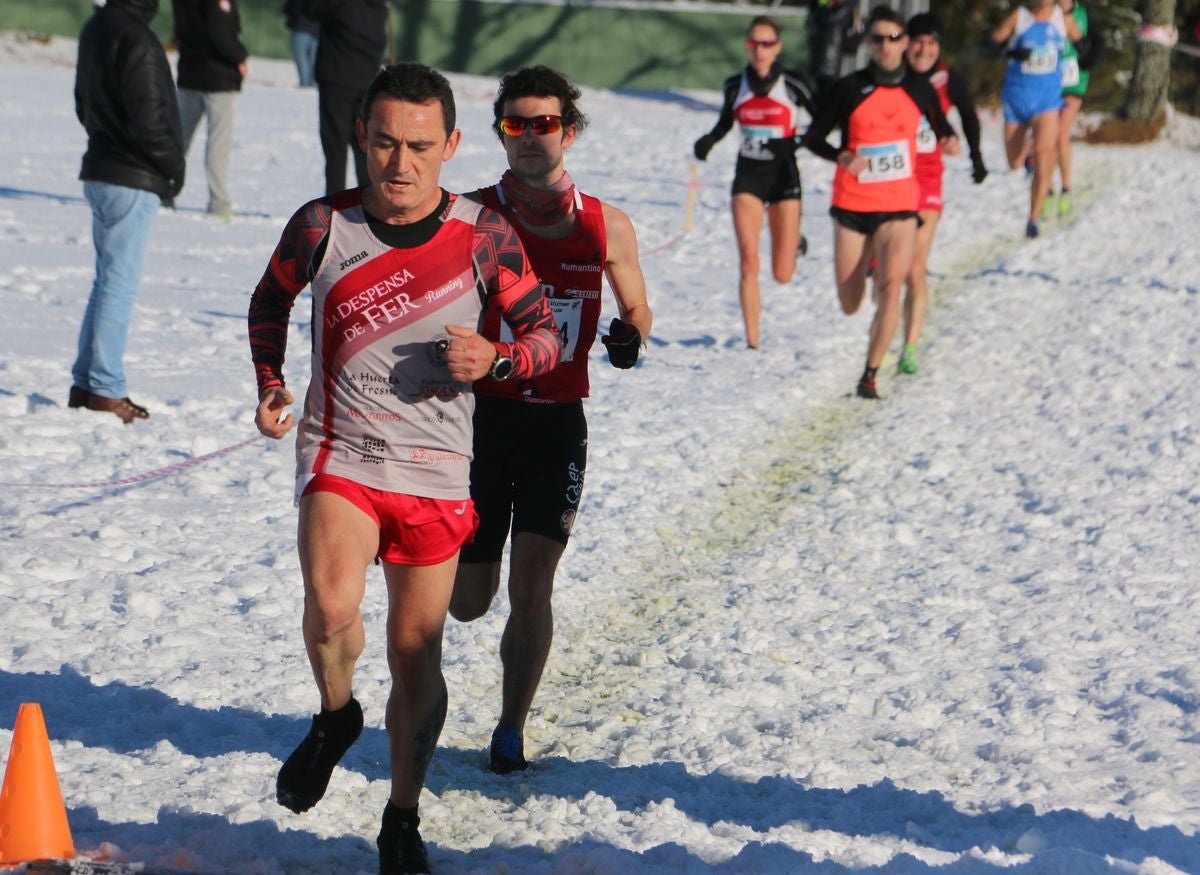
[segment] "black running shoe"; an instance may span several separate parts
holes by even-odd
[[[427,875],[430,871],[426,849],[419,832],[420,817],[394,814],[385,808],[383,826],[376,842],[380,857],[379,875]]]
[[[808,242],[806,236],[802,234],[799,236],[798,247],[798,254],[802,257],[807,255],[808,249]]]
[[[359,736],[363,727],[363,715],[359,703],[352,697],[347,704],[337,711],[314,715],[310,731],[281,767],[277,780],[277,802],[296,813],[301,813],[313,807],[325,794],[333,769]]]
[[[518,728],[512,724],[499,723],[493,732],[490,748],[490,767],[493,772],[504,775],[523,770],[529,766],[523,754],[523,737]]]
[[[874,376],[868,376],[864,375],[858,383],[856,392],[858,397],[877,401],[880,397],[876,388],[876,380]]]

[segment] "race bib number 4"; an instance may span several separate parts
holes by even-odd
[[[912,177],[912,169],[909,153],[908,141],[902,140],[892,142],[857,146],[856,154],[868,160],[868,167],[858,175],[857,180],[862,183],[880,183],[906,179]]]
[[[546,301],[557,324],[564,346],[563,362],[572,361],[579,337],[582,314],[583,300],[577,299],[546,298]],[[502,342],[513,342],[515,338],[508,324],[502,320],[501,325],[500,338]]]

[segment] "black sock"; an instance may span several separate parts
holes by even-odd
[[[361,709],[352,695],[348,702],[339,709],[331,710],[322,705],[319,718],[323,722],[327,722],[336,724],[345,722]]]
[[[869,366],[865,368],[861,379],[865,381],[874,379],[876,375],[878,368]]]
[[[401,808],[389,800],[384,810],[382,820],[382,832],[386,834],[394,834],[400,831],[403,824],[407,823],[415,825],[419,824],[418,805],[410,808]]]

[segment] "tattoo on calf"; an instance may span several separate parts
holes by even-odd
[[[444,725],[448,709],[448,694],[444,679],[440,680],[441,686],[440,694],[433,708],[419,727],[416,734],[416,743],[413,766],[413,778],[418,786],[423,786],[426,771],[435,751],[436,744]]]

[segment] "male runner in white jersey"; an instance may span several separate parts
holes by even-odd
[[[652,324],[633,226],[623,211],[577,191],[564,168],[564,154],[587,123],[576,104],[581,92],[555,70],[534,65],[503,76],[494,106],[494,127],[505,148],[510,168],[497,184],[471,195],[504,214],[517,230],[557,320],[565,347],[563,363],[543,377],[499,383],[484,381],[476,385],[475,452],[471,468],[471,494],[482,519],[477,538],[463,551],[449,611],[464,622],[486,614],[500,584],[501,554],[512,525],[509,579],[510,613],[500,645],[503,668],[502,710],[490,746],[491,770],[504,774],[525,768],[523,729],[550,650],[553,628],[551,596],[556,569],[571,532],[583,489],[588,431],[581,400],[589,395],[588,352],[596,336],[601,309],[602,276],[607,278],[620,312],[603,338],[613,367],[632,368]],[[489,308],[483,330],[486,337],[500,340],[500,318]]]
[[[282,372],[290,307],[306,284],[313,294],[312,375],[297,436],[298,545],[305,588],[303,635],[322,704],[309,733],[279,770],[277,801],[295,812],[307,811],[322,798],[335,765],[362,731],[362,710],[352,694],[353,669],[365,643],[360,607],[369,565],[381,561],[388,594],[387,654],[393,682],[386,709],[392,784],[379,835],[380,875],[429,872],[426,852],[418,831],[417,800],[447,712],[447,693],[440,666],[442,634],[461,545],[472,537],[477,521],[468,491],[474,380],[528,379],[552,369],[563,351],[555,323],[518,238],[503,216],[439,187],[441,164],[452,157],[459,141],[453,97],[445,77],[422,64],[406,63],[385,68],[367,90],[356,132],[367,157],[370,184],[307,203],[290,220],[250,303],[250,341],[260,389],[255,421],[262,434],[280,439],[294,426]],[[493,343],[476,332],[484,307],[498,308],[515,339]]]

